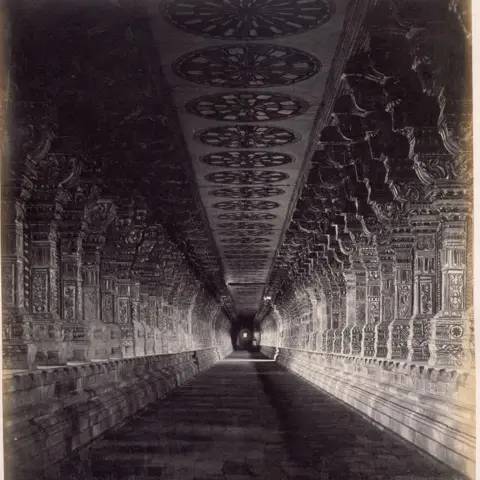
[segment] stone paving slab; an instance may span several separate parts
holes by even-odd
[[[108,433],[82,453],[82,459],[65,464],[63,478],[67,480],[150,480],[241,480],[255,478],[265,480],[435,480],[462,480],[466,478],[387,432],[379,429],[363,417],[299,377],[283,369],[273,362],[233,362],[220,362],[170,394],[166,399],[157,401],[118,428]]]

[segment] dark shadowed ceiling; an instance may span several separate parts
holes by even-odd
[[[12,86],[18,109],[29,102],[37,102],[55,125],[56,136],[53,147],[57,152],[75,152],[89,158],[92,178],[113,198],[125,198],[134,193],[141,195],[152,214],[149,223],[162,222],[209,288],[221,298],[232,316],[254,317],[272,291],[272,270],[316,144],[317,134],[326,119],[335,82],[352,47],[352,39],[367,2],[336,0],[194,0],[165,2],[160,0],[79,2],[27,1],[11,2],[11,50]]]

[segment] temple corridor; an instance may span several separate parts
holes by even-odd
[[[191,480],[245,480],[249,479],[274,480],[457,480],[466,478],[371,423],[359,414],[299,377],[280,367],[273,361],[261,361],[262,355],[235,351],[228,357],[132,417],[124,425],[109,432],[62,469],[58,477],[67,480]]]
[[[473,223],[472,26],[468,0],[6,0],[0,4],[0,30],[5,77],[0,82],[2,368],[6,480],[81,480],[174,479],[385,479],[408,480],[476,478],[476,359],[475,352]]]

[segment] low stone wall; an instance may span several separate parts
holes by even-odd
[[[216,348],[163,355],[158,355],[65,367],[11,375],[4,378],[3,389],[4,397],[5,479],[10,480],[25,480],[41,478],[41,473],[47,469],[51,472],[52,466],[109,429],[116,426],[149,404],[214,364],[223,354]]]
[[[267,346],[263,346],[263,344],[260,348],[260,352],[270,359],[274,359],[277,350],[276,347]]]
[[[229,344],[217,346],[218,352],[218,359],[220,360],[226,357],[232,353],[233,351],[233,347],[231,343],[229,343]]]
[[[286,368],[296,373],[359,411],[440,460],[472,478],[475,476],[475,375],[426,367],[406,363],[332,354],[328,354],[284,348],[278,348],[277,362]],[[261,352],[273,359],[276,349],[273,347],[263,347]]]

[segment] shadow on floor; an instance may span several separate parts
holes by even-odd
[[[276,364],[267,364],[257,363],[255,368],[271,405],[275,409],[288,453],[292,460],[301,468],[315,468],[320,474],[320,480],[367,480],[376,479],[387,480],[391,479],[400,480],[454,480],[467,479],[462,475],[457,473],[392,433],[376,426],[358,412],[342,403],[299,377],[285,370],[285,375],[274,375],[281,368]]]

